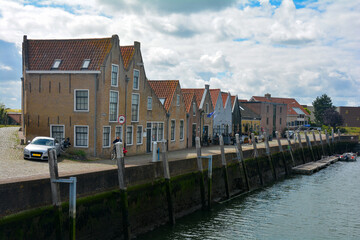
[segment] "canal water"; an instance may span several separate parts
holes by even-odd
[[[355,239],[360,239],[360,158],[355,162],[338,162],[310,176],[298,175],[264,188],[221,204],[213,205],[213,209],[209,212],[203,211],[198,211],[177,221],[175,226],[164,226],[144,235],[138,237],[137,239],[166,239],[170,240],[197,239],[295,239]]]

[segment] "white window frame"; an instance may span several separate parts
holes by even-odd
[[[166,98],[159,98],[159,102],[160,101],[162,105],[164,105]]]
[[[139,145],[142,145],[143,143],[143,136],[142,138],[143,130],[143,126],[142,125],[138,125],[136,131],[137,129],[136,135],[136,139],[137,143],[135,144]],[[137,140],[138,140],[138,128],[141,127],[140,139],[141,141],[139,144]]]
[[[174,142],[176,139],[176,120],[175,119],[171,119],[170,124],[170,134],[171,142]],[[172,140],[171,135],[172,131],[171,126],[172,126],[172,122],[174,122],[174,137]]]
[[[111,83],[111,87],[118,87],[119,72],[119,65],[115,64],[111,64],[111,79],[110,78]],[[116,81],[116,85],[113,85],[112,82],[112,75],[113,71],[112,70],[113,70],[113,66],[116,66],[118,70],[117,71]]]
[[[114,134],[115,138],[117,137],[116,133],[118,128],[121,128],[121,136],[119,136],[122,142],[123,140],[124,142],[123,135],[124,131],[122,130],[124,130],[123,125],[119,125],[115,127],[115,136]]]
[[[103,130],[102,141],[102,148],[110,148],[111,146],[111,126],[103,126]],[[103,140],[104,142],[104,130],[105,128],[109,128],[109,138],[108,145],[104,146],[103,144],[104,144]]]
[[[52,66],[52,69],[58,69],[60,65],[62,62],[62,60],[60,59],[55,59]]]
[[[57,124],[50,124],[50,137],[53,138],[52,133],[52,127],[55,127],[53,126],[57,127],[62,126],[64,130],[63,133],[62,139],[60,140],[64,140],[65,138],[65,125]]]
[[[89,144],[89,126],[87,125],[74,125],[74,147],[81,148],[88,148]],[[76,128],[78,127],[86,127],[87,129],[87,145],[85,146],[80,146],[76,145]]]
[[[90,107],[89,94],[89,89],[74,89],[74,112],[89,112]],[[76,102],[77,104],[76,100],[77,102],[76,93],[78,91],[87,91],[88,93],[87,100],[88,98],[87,109],[88,110],[77,110],[76,107]]]
[[[193,116],[196,116],[196,103],[194,102],[192,102],[192,104]]]
[[[147,110],[152,110],[152,97],[148,97],[147,100]],[[151,100],[151,105],[149,109],[149,106],[149,100]]]
[[[179,128],[180,132],[179,133],[180,141],[183,141],[184,139],[184,131],[185,133],[184,129],[185,127],[184,123],[184,119],[180,119]],[[183,127],[181,131],[181,121],[183,123]],[[182,139],[181,137],[182,134]]]
[[[140,71],[136,69],[134,69],[133,72],[133,89],[135,90],[139,90],[140,80]],[[135,77],[135,72],[138,72],[137,87],[136,89],[134,85]]]
[[[177,94],[177,98],[176,101],[178,102],[176,102],[178,107],[179,105],[180,107],[180,94]]]
[[[82,69],[88,69],[91,61],[91,59],[84,59],[82,66]]]
[[[111,90],[110,89],[109,100],[109,122],[116,122],[119,120],[117,119],[119,115],[119,91]],[[115,120],[111,121],[113,120],[110,120],[110,106],[111,92],[116,92],[118,97],[117,98],[117,104],[116,115]]]
[[[132,95],[138,95],[138,103],[137,116],[137,120],[133,121],[132,118],[132,106],[133,104],[131,100],[131,122],[139,122],[140,116],[139,117],[140,103],[140,94],[138,93],[132,93]]]
[[[133,145],[133,137],[134,133],[133,130],[133,126],[131,125],[127,125],[126,128],[125,139],[126,137],[126,145],[129,146]],[[130,127],[131,127],[132,131],[131,138],[131,142],[130,144],[127,140],[127,128]]]

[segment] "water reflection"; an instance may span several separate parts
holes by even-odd
[[[177,220],[177,224],[173,227],[165,226],[145,235],[139,237],[138,239],[232,239],[360,239],[360,206],[359,201],[360,189],[357,185],[360,181],[360,159],[356,162],[338,162],[321,171],[310,176],[296,176],[245,196],[235,199],[223,204],[215,206],[211,212],[199,211],[187,217]]]

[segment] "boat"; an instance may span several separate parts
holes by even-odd
[[[343,154],[339,156],[339,161],[345,161],[349,162],[352,161],[356,161],[357,155],[357,153],[347,152],[349,153],[343,153]]]

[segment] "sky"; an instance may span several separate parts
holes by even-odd
[[[317,96],[327,93],[335,106],[360,106],[360,1],[346,0],[161,0],[43,0],[36,1],[25,0],[0,0],[0,102],[13,109],[21,109],[22,46],[23,35],[27,35],[28,39],[49,39],[94,38],[110,37],[114,34],[118,35],[122,46],[133,45],[134,41],[140,41],[147,78],[151,80],[180,80],[181,87],[188,88],[204,87],[205,84],[210,84],[210,88],[219,88],[243,99],[249,99],[253,96],[262,96],[268,92],[274,97],[287,97],[294,98],[301,104],[311,105]]]

